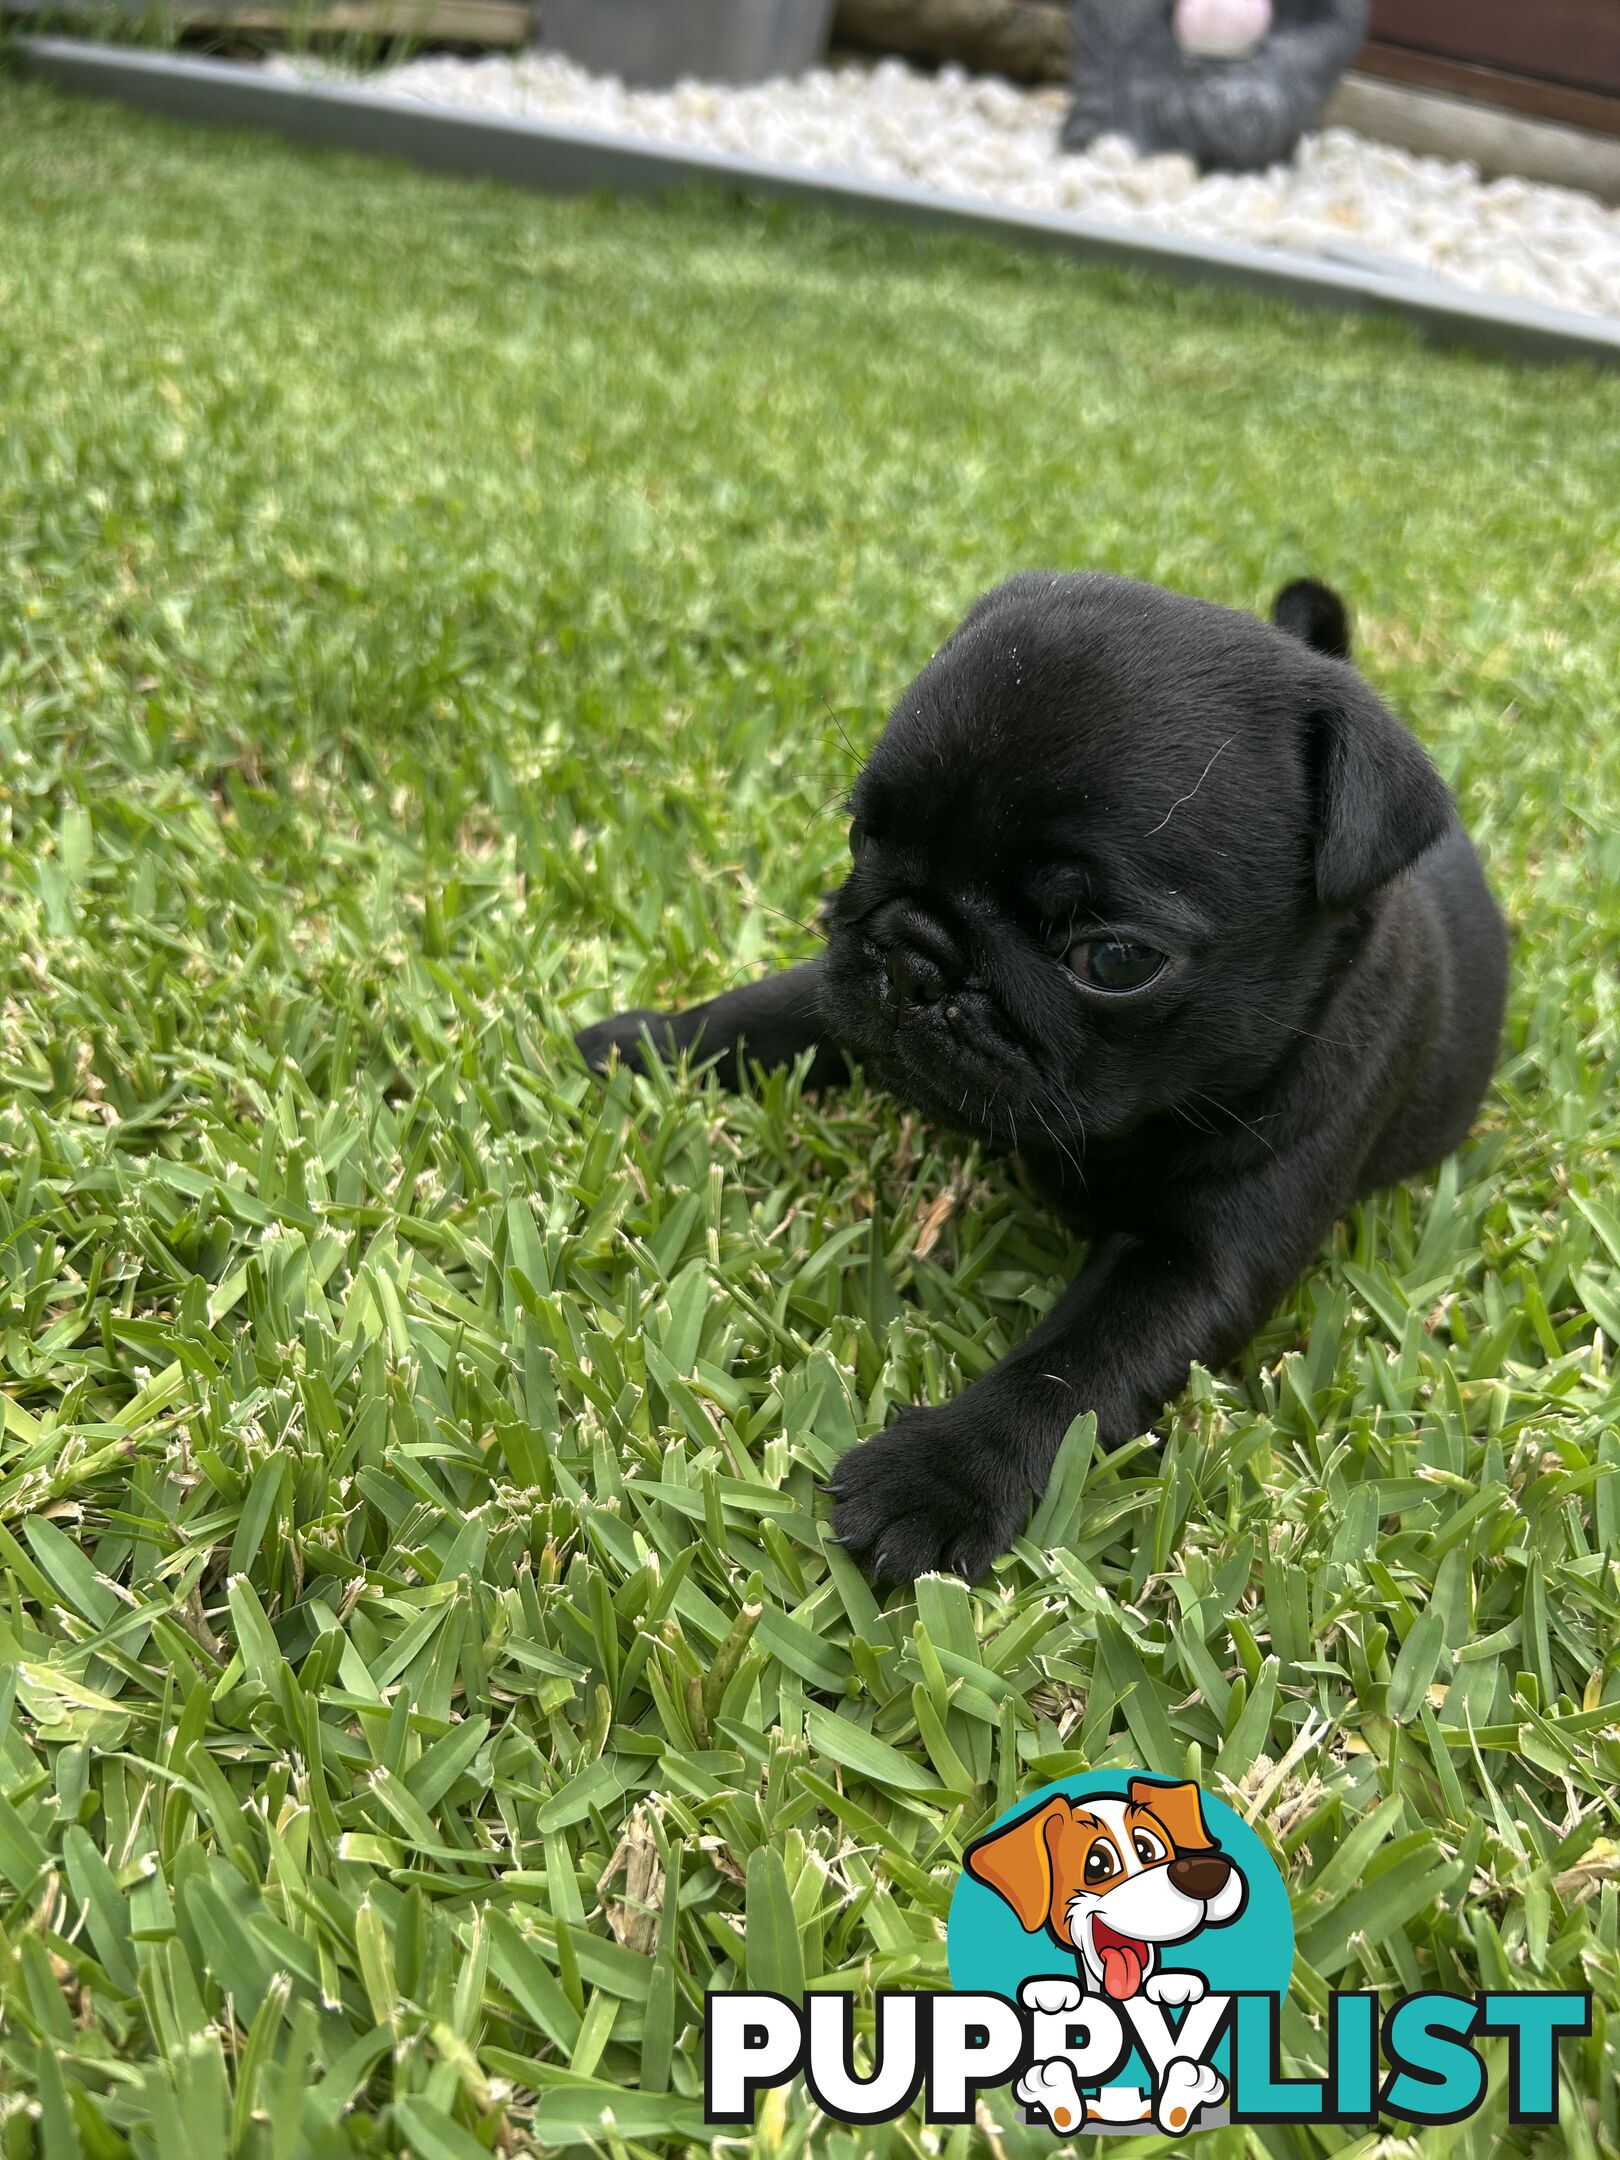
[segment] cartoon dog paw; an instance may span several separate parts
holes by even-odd
[[[1202,2000],[1207,1992],[1207,1985],[1202,1975],[1192,1971],[1175,1970],[1156,1973],[1145,1982],[1145,1992],[1149,2000],[1161,2006],[1187,2006]]]
[[[1225,2080],[1211,2066],[1176,2057],[1165,2068],[1155,2106],[1155,2119],[1159,2130],[1170,2135],[1178,2135],[1189,2128],[1201,2108],[1217,2104],[1226,2094]]]
[[[1043,1976],[1024,1981],[1019,1988],[1020,2001],[1030,2010],[1050,2015],[1059,2015],[1079,2008],[1085,1999],[1083,1989],[1073,1980],[1055,1976]]]
[[[1080,2128],[1086,2120],[1086,2108],[1070,2065],[1065,2059],[1058,2058],[1048,2062],[1034,2064],[1018,2081],[1015,2088],[1017,2097],[1031,2112],[1030,2121],[1043,2116],[1056,2132],[1066,2132]],[[1026,1991],[1020,1993],[1028,2000]]]

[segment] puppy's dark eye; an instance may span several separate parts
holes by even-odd
[[[849,833],[849,847],[852,858],[858,860],[871,846],[871,834],[860,826],[852,826]]]
[[[1140,989],[1155,979],[1167,963],[1167,955],[1154,947],[1126,939],[1096,938],[1073,945],[1068,952],[1066,964],[1072,973],[1092,987],[1112,994]]]
[[[1082,1871],[1085,1882],[1089,1884],[1106,1879],[1118,1872],[1121,1864],[1116,1850],[1106,1838],[1098,1838],[1087,1852]]]

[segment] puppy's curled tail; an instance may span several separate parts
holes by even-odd
[[[1273,605],[1273,623],[1312,648],[1335,658],[1348,660],[1352,648],[1349,616],[1343,601],[1329,586],[1309,578],[1300,578],[1283,587]]]

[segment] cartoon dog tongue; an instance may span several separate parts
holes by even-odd
[[[1128,2000],[1140,1988],[1146,1962],[1146,1953],[1143,1945],[1108,1928],[1102,1922],[1094,1925],[1094,1946],[1102,1963],[1104,1990],[1111,1998],[1118,2001]]]

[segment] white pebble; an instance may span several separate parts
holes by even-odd
[[[1060,152],[1057,139],[1066,99],[1053,87],[1030,90],[950,66],[926,75],[894,57],[741,88],[685,81],[670,90],[641,90],[588,74],[557,55],[535,52],[512,58],[427,56],[366,79],[376,88],[423,99],[646,140],[735,153],[1149,230],[1421,270],[1467,287],[1620,318],[1620,212],[1583,193],[1510,178],[1483,184],[1474,165],[1415,155],[1333,127],[1303,141],[1293,161],[1261,176],[1199,175],[1188,158],[1142,156],[1121,136],[1103,137],[1083,154]],[[281,57],[265,63],[277,75],[312,72],[312,63]]]

